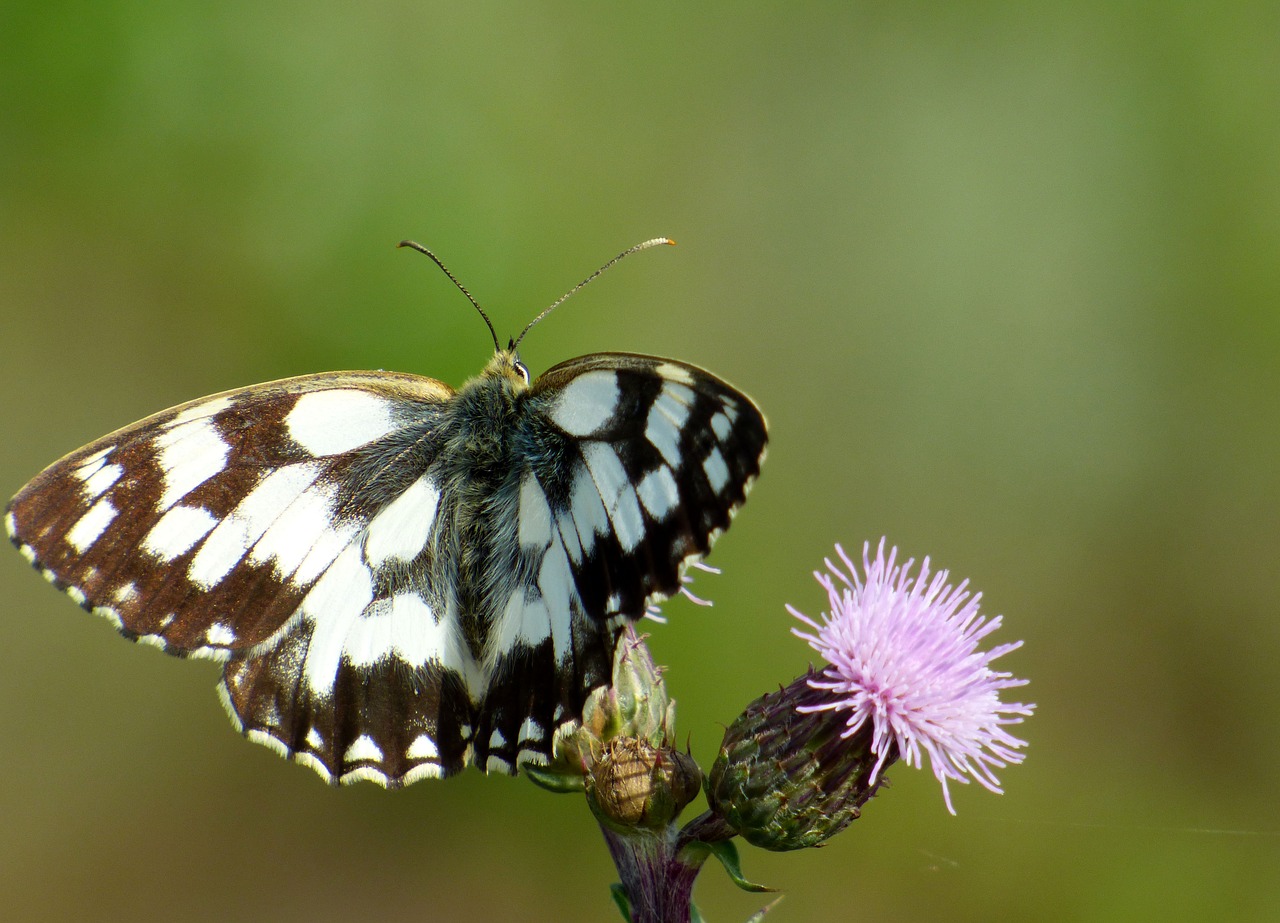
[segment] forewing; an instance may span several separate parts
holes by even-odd
[[[98,440],[52,465],[21,490],[10,503],[6,524],[14,542],[33,565],[82,606],[107,617],[126,635],[176,653],[226,661],[223,695],[245,734],[310,763],[329,779],[368,777],[392,785],[404,777],[452,771],[462,764],[460,739],[437,740],[442,725],[453,729],[465,721],[465,697],[456,696],[457,676],[427,655],[413,663],[368,654],[394,651],[441,655],[439,632],[411,562],[426,544],[436,487],[426,473],[435,455],[434,429],[453,391],[441,383],[415,376],[380,372],[312,375],[236,390],[173,408]]]
[[[705,555],[744,501],[764,458],[767,435],[764,417],[749,397],[705,370],[672,360],[631,354],[603,353],[572,360],[554,367],[536,381],[531,394],[532,407],[553,433],[538,453],[534,469],[551,507],[555,529],[567,552],[570,568],[585,612],[598,621],[640,618],[650,606],[679,591],[685,567]]]

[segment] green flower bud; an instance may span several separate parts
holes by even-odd
[[[829,709],[800,713],[796,706],[821,706],[830,700],[830,693],[809,687],[812,671],[785,688],[753,701],[727,730],[719,752],[705,783],[712,813],[754,846],[778,851],[817,846],[852,822],[884,778],[871,779],[878,758],[871,752],[870,726],[845,739],[840,736],[847,728],[847,718]]]
[[[527,774],[538,784],[555,791],[577,791],[610,740],[618,737],[635,738],[660,748],[669,744],[673,732],[675,703],[668,698],[661,675],[642,639],[629,627],[619,638],[615,652],[611,685],[598,688],[591,693],[584,707],[581,721],[561,729],[553,743],[553,761],[547,767],[526,767]]]

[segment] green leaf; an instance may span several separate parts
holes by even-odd
[[[546,790],[556,793],[583,793],[585,786],[584,775],[557,772],[534,766],[527,765],[521,768],[531,781]]]
[[[621,883],[615,883],[611,885],[610,890],[615,903],[621,911],[623,918],[626,923],[632,923],[632,918],[629,898],[625,889]]]
[[[739,856],[736,846],[730,839],[708,844],[710,851],[721,863],[734,884],[743,890],[751,892],[775,892],[777,889],[753,883],[746,879],[741,872]]]

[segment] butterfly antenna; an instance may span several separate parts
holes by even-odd
[[[489,317],[471,294],[434,253],[423,245],[411,240],[403,240],[397,246],[401,248],[407,247],[415,250],[429,257],[465,296],[469,300],[486,323],[494,342],[496,352],[501,349],[495,329]]]
[[[562,303],[585,286],[624,258],[634,253],[660,245],[675,245],[675,241],[664,237],[660,237],[642,242],[624,251],[609,261],[550,305],[529,322],[512,343],[512,349],[518,346],[530,329],[549,314]]]

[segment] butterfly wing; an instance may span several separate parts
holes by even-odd
[[[421,548],[432,524],[433,486],[426,475],[439,449],[434,433],[455,392],[430,378],[379,372],[311,375],[233,391],[173,408],[98,440],[47,468],[12,499],[5,524],[24,557],[86,609],[107,616],[124,635],[175,653],[225,661],[222,695],[243,733],[313,766],[328,779],[368,777],[386,783],[461,769],[465,745],[457,734],[468,713],[458,680],[460,652],[417,595],[393,592],[414,579],[403,548]],[[395,575],[376,587],[369,560]],[[411,662],[377,655],[409,647]]]
[[[763,459],[767,437],[764,416],[745,395],[704,370],[668,359],[608,352],[556,365],[534,383],[516,427],[524,465],[519,481],[516,514],[520,558],[513,569],[527,574],[513,585],[511,599],[496,618],[489,640],[493,679],[475,738],[477,764],[499,766],[539,760],[549,733],[580,713],[586,694],[609,681],[614,645],[623,627],[681,588],[685,568],[705,555],[741,505]]]
[[[557,431],[571,438],[573,457],[533,467],[553,511],[554,531],[567,550],[575,582],[586,611],[601,620],[639,618],[651,606],[678,591],[686,566],[702,558],[742,505],[763,461],[767,439],[765,419],[750,398],[702,368],[668,359],[623,353],[600,353],[564,362],[537,379],[530,401]]]

